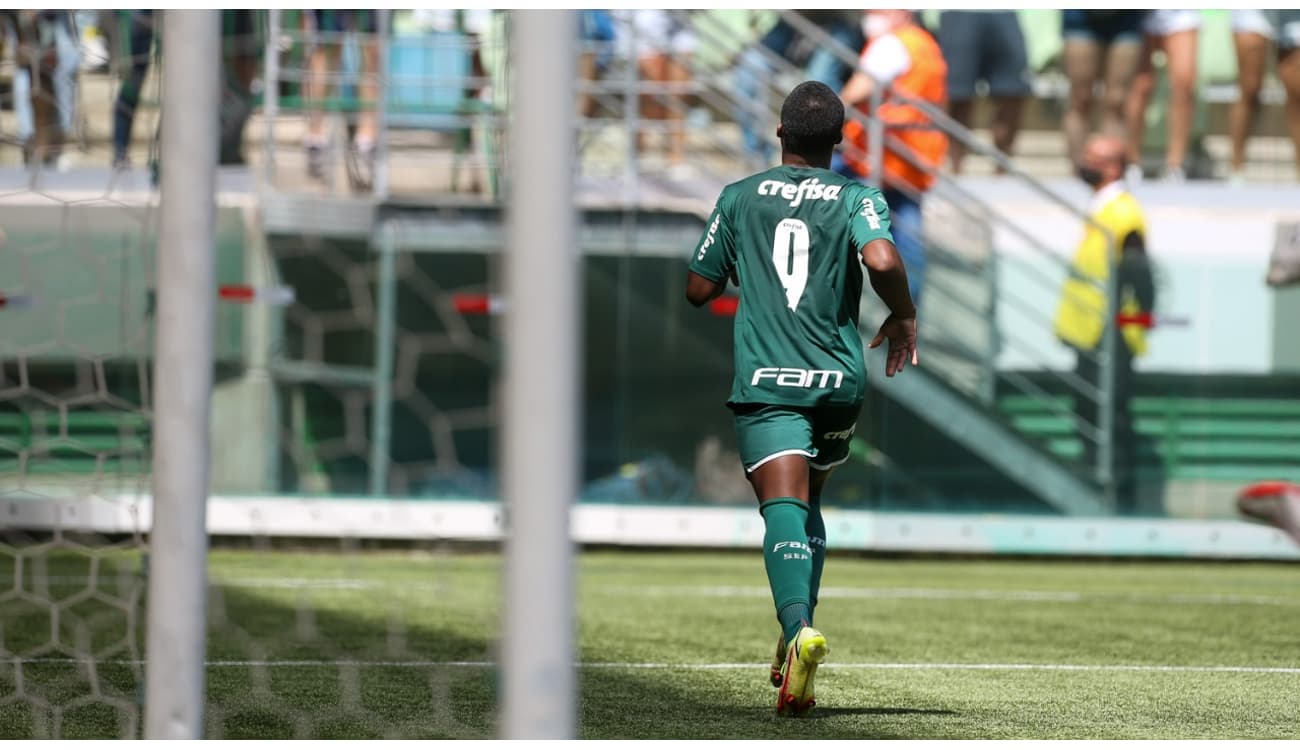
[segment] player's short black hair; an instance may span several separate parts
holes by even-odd
[[[784,100],[780,115],[785,149],[801,155],[820,154],[830,150],[841,141],[845,114],[844,106],[838,94],[825,84],[815,81],[807,81],[795,87]]]

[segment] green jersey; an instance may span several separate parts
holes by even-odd
[[[736,273],[741,298],[735,321],[734,348],[735,375],[728,403],[806,406],[860,403],[864,398],[866,378],[858,316],[863,283],[861,249],[870,241],[883,238],[892,241],[888,208],[880,191],[821,168],[777,166],[723,188],[690,264],[690,270],[717,283]]]

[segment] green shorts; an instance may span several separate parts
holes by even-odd
[[[740,454],[746,473],[750,472],[770,460],[784,455],[799,454],[808,457],[810,466],[815,469],[828,469],[845,462],[849,456],[850,444],[862,406],[861,402],[851,405],[832,405],[811,407],[753,404],[732,404]]]

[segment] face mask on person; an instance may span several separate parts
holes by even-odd
[[[861,25],[865,37],[869,40],[887,34],[892,30],[890,20],[885,16],[878,14],[865,14],[862,19]]]
[[[1076,166],[1076,175],[1084,182],[1090,186],[1095,188],[1100,185],[1103,179],[1102,173],[1097,169],[1083,165]]]

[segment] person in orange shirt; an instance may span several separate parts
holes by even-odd
[[[911,10],[872,10],[864,12],[863,29],[867,40],[857,70],[841,90],[843,102],[867,115],[872,91],[877,85],[886,87],[878,114],[885,126],[886,140],[898,139],[906,148],[884,147],[881,186],[893,217],[894,240],[906,267],[913,300],[921,297],[926,261],[921,235],[922,196],[933,184],[947,154],[948,138],[921,109],[906,100],[919,99],[943,110],[947,104],[947,67],[936,39],[918,24]],[[864,181],[870,174],[866,126],[851,117],[844,126],[844,146],[832,163],[833,171]]]

